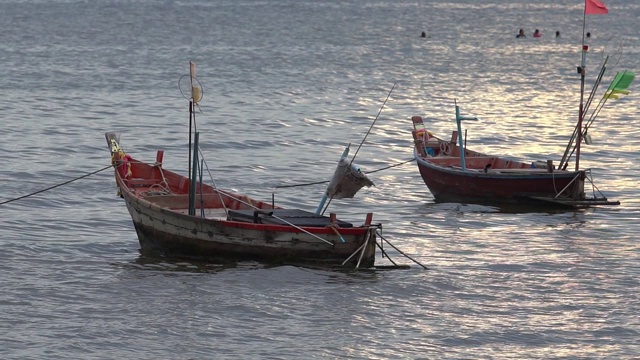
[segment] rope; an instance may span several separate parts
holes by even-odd
[[[143,196],[154,196],[171,195],[172,193],[168,186],[164,185],[160,184],[154,184],[149,187],[149,190],[145,191],[141,193]],[[156,190],[154,189],[159,189],[160,190]]]
[[[162,181],[158,184],[154,184],[150,186],[148,190],[141,193],[144,196],[154,196],[171,195],[172,193],[167,180],[165,176],[162,168],[161,163],[154,165],[154,167],[157,167],[162,177]],[[143,162],[137,161],[139,164]],[[160,190],[154,190],[158,188]]]
[[[15,201],[30,197],[62,186],[98,173],[108,169],[112,167],[112,164],[103,168],[83,175],[61,183],[49,187],[32,193],[15,198],[1,202],[0,203],[2,205]]]
[[[424,270],[428,270],[428,268],[427,267],[403,252],[395,246],[384,237],[382,235],[378,230],[377,235],[381,237],[380,238],[394,249],[407,258],[423,268]]]
[[[316,182],[306,183],[290,185],[283,185],[277,186],[274,188],[287,188],[298,187],[314,185],[329,183],[329,179],[324,181],[320,181]],[[389,169],[395,167],[403,165],[410,162],[415,161],[415,157],[411,159],[395,164],[391,165],[375,170],[367,172],[365,172],[365,174],[369,174]]]
[[[210,168],[209,168],[203,153],[199,147],[199,153],[202,158],[203,163],[206,168],[210,178],[213,184],[215,189],[218,190],[218,187],[211,173],[211,172]],[[223,200],[222,195],[220,191],[217,191],[220,202],[224,210],[226,215],[228,216],[228,209]]]
[[[410,159],[403,162],[392,165],[382,168],[368,172],[365,173],[368,174],[369,174],[377,172],[391,168],[403,165],[410,162],[415,161],[415,157]]]

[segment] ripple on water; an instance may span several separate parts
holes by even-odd
[[[33,193],[107,166],[110,161],[103,134],[116,130],[128,154],[153,162],[157,148],[165,149],[165,168],[184,172],[187,167],[187,104],[176,83],[188,71],[188,60],[196,61],[205,96],[196,115],[203,153],[218,185],[268,200],[274,191],[277,204],[315,210],[326,185],[275,190],[278,185],[316,182],[329,178],[344,147],[350,143],[352,155],[377,117],[355,161],[368,172],[411,159],[410,116],[424,115],[430,131],[446,139],[454,128],[454,99],[465,114],[479,116],[480,122],[463,123],[469,148],[530,160],[558,159],[574,126],[580,85],[574,68],[579,63],[581,4],[537,4],[534,9],[523,1],[317,2],[48,2],[25,0],[0,3],[0,23],[5,24],[0,52],[6,71],[0,84],[0,150],[4,156],[0,173],[0,202]],[[342,272],[258,264],[202,264],[141,257],[135,231],[109,170],[0,207],[0,334],[0,357],[8,359],[69,358],[218,358],[406,358],[635,358],[638,349],[638,194],[635,161],[638,150],[636,115],[637,94],[632,84],[629,96],[609,103],[589,131],[596,144],[584,147],[580,164],[591,168],[598,188],[621,206],[581,211],[550,211],[434,202],[412,162],[370,174],[376,186],[362,191],[353,199],[331,202],[338,215],[358,224],[369,211],[383,226],[383,236],[405,253],[430,268],[425,271],[385,244],[393,260],[412,266],[409,270]],[[590,79],[607,50],[624,38],[624,53],[611,69],[638,69],[637,29],[633,26],[640,11],[636,2],[609,4],[608,16],[586,18],[593,35],[587,69]],[[543,38],[514,39],[514,29],[541,27]],[[560,29],[560,40],[548,35]]]

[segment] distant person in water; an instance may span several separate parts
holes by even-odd
[[[555,36],[557,38],[561,37],[560,36],[560,31],[556,31]]]
[[[421,34],[422,39],[423,38],[426,38],[426,32],[423,31]]]
[[[533,36],[534,38],[538,38],[542,36],[538,29],[537,28],[534,32]]]
[[[523,29],[520,29],[518,35],[517,33],[516,38],[526,38],[526,34],[525,36],[524,31]]]
[[[587,32],[586,35],[587,38],[590,38],[591,36],[590,32]]]

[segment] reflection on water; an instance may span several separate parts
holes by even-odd
[[[189,261],[179,260],[172,261],[172,260],[160,257],[152,257],[145,255],[141,255],[130,262],[112,264],[115,266],[130,270],[141,270],[162,273],[170,273],[174,272],[183,273],[214,273],[230,269],[260,269],[265,268],[265,265],[257,262],[228,262],[222,263]]]
[[[305,263],[299,264],[289,262],[285,263],[269,263],[254,261],[234,261],[227,259],[220,259],[220,262],[210,261],[204,262],[191,259],[187,260],[183,259],[173,259],[165,257],[156,257],[148,255],[141,255],[131,261],[124,263],[113,263],[112,266],[128,270],[141,270],[156,273],[191,273],[195,274],[206,273],[215,273],[224,271],[235,270],[248,271],[274,268],[279,267],[293,267],[330,274],[331,273],[354,274],[360,272],[368,273],[381,272],[395,270],[406,270],[411,268],[411,266],[402,264],[394,265],[390,263],[376,266],[371,268],[364,268],[356,269],[352,267],[328,266],[324,266]],[[402,257],[402,255],[396,253],[392,260],[398,261],[398,256]],[[386,251],[392,250],[390,247],[383,244],[383,249]],[[378,248],[378,260],[383,257]]]
[[[432,201],[422,205],[422,213],[427,214],[439,213],[446,211],[460,215],[469,214],[510,214],[515,215],[520,214],[525,215],[538,216],[562,214],[576,214],[586,212],[594,211],[594,208],[576,208],[561,206],[556,207],[543,204],[509,204],[505,203],[487,204],[472,204],[445,202],[440,202]]]

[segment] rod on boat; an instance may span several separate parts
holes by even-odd
[[[460,152],[461,166],[462,171],[466,171],[465,149],[462,136],[461,123],[462,120],[467,120],[476,121],[479,119],[476,117],[469,117],[461,116],[459,107],[454,99],[455,106],[456,126],[457,124],[458,139]]]
[[[327,190],[323,196],[316,210],[315,215],[319,215],[323,212],[323,208],[328,198],[327,192],[329,191],[329,188],[331,184],[329,184]],[[349,153],[350,149],[350,143],[344,150],[341,156],[340,160],[347,157]]]
[[[579,122],[575,127],[573,132],[559,165],[558,169],[566,169],[568,163],[574,152],[577,148],[577,144],[574,144],[574,140],[575,140],[579,132],[583,132]],[[601,68],[598,77],[592,89],[582,112],[585,113],[587,112],[598,88],[604,74],[606,70],[606,65],[607,61],[606,59]],[[590,124],[596,117],[592,116],[589,123]],[[577,69],[582,73],[582,67]]]
[[[197,182],[198,164],[198,151],[197,151],[199,144],[199,132],[196,131],[194,135],[193,163],[191,164],[191,168],[189,194],[189,215],[195,216],[196,210],[195,212],[196,189]]]
[[[572,146],[573,139],[576,138],[575,149],[576,156],[575,163],[575,171],[579,171],[580,167],[580,156],[581,144],[583,136],[583,132],[582,128],[584,116],[586,110],[584,100],[584,95],[586,71],[586,60],[588,48],[585,42],[586,15],[590,14],[594,15],[599,14],[605,14],[609,12],[605,5],[599,2],[589,0],[585,0],[584,7],[583,18],[581,56],[581,64],[578,68],[580,75],[580,96],[578,120],[574,134],[571,138],[567,147],[566,155]],[[568,158],[563,157],[560,168],[565,168],[568,164]],[[595,93],[595,87],[591,93]],[[562,164],[566,159],[566,164]]]
[[[394,83],[377,114],[369,128],[355,152],[351,160],[350,165],[352,164],[356,157],[360,149],[366,140],[366,139],[370,133],[378,119],[390,96],[397,84],[398,83]]]
[[[188,173],[190,177],[192,163],[191,159],[192,145],[192,126],[195,122],[194,99],[194,91],[193,80],[195,76],[195,63],[189,61],[189,77],[190,81],[191,97],[189,101],[189,150],[188,169]]]
[[[339,182],[341,182],[341,178],[345,177],[350,171],[356,171],[366,178],[365,174],[360,172],[359,168],[352,165],[360,149],[373,128],[397,83],[394,83],[365,135],[356,150],[347,167],[341,166],[342,160],[347,158],[349,153],[351,144],[348,145],[343,152],[333,176],[315,212],[316,215],[322,215],[326,210],[334,197]],[[326,203],[328,199],[330,203]],[[363,186],[362,184],[358,189]],[[343,167],[344,171],[341,170]],[[352,195],[347,197],[352,197]]]
[[[588,50],[588,46],[583,43],[582,48],[582,54],[580,78],[581,78],[580,85],[580,93],[579,114],[577,128],[578,129],[576,141],[576,150],[575,171],[579,171],[580,152],[581,148],[582,134],[582,125],[584,114],[584,89],[585,85],[586,63],[586,55]]]

